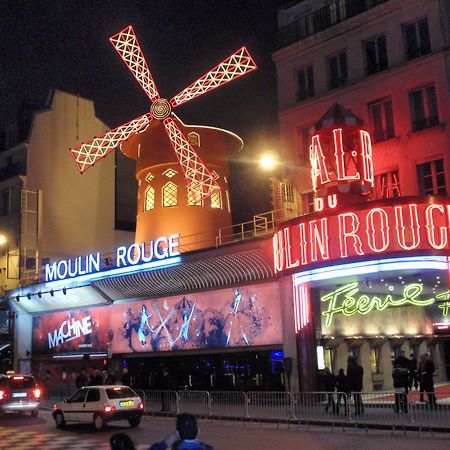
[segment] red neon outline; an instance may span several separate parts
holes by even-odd
[[[420,242],[420,227],[418,213],[418,204],[408,204],[410,205],[395,206],[394,209],[396,224],[397,241],[401,248],[408,251],[414,249],[419,246]],[[403,207],[408,206],[409,210],[410,224],[409,228],[411,233],[407,233],[412,237],[413,241],[409,247],[406,243],[405,228],[403,218]]]
[[[298,259],[293,263],[291,259],[292,257],[292,250],[291,246],[290,241],[289,227],[287,227],[283,229],[284,235],[284,245],[285,253],[286,269],[291,268],[299,266],[300,263],[299,263]]]
[[[318,247],[320,248],[321,260],[325,260],[329,259],[329,247],[328,224],[328,218],[321,218],[323,219],[309,221],[310,235],[311,261],[314,262],[318,260],[317,255],[318,255],[317,248]],[[320,222],[320,232],[318,226],[316,222]]]
[[[372,208],[368,213],[366,217],[366,231],[368,238],[368,245],[374,252],[379,253],[385,251],[388,247],[390,243],[389,232],[390,229],[389,224],[389,220],[386,211],[381,208]],[[382,237],[383,245],[381,249],[376,249],[375,244],[377,231],[380,231]],[[380,215],[381,221],[381,225],[380,229],[375,227],[374,222],[373,215],[378,212]]]
[[[321,181],[320,185],[330,182],[326,166],[326,159],[323,153],[322,148],[320,142],[319,135],[314,135],[312,138],[312,143],[310,147],[311,174],[314,193],[317,191],[317,180],[320,176]]]
[[[355,213],[345,213],[338,215],[339,227],[339,232],[340,250],[341,258],[345,258],[348,257],[347,238],[352,237],[354,242],[353,246],[356,253],[360,255],[364,255],[364,252],[362,250],[362,243],[360,237],[356,233],[359,229],[360,223],[358,217]],[[351,219],[352,232],[348,232],[345,230],[346,222],[347,217]]]
[[[334,141],[336,166],[337,173],[337,177],[339,181],[347,181],[356,180],[360,179],[360,175],[357,169],[356,175],[346,175],[345,162],[345,153],[343,148],[342,133],[342,128],[338,128],[333,130]],[[354,160],[353,156],[349,157]]]
[[[280,272],[285,269],[284,268],[284,252],[282,240],[282,231],[279,231],[274,234],[273,239],[274,262],[274,267],[275,273]]]
[[[427,206],[425,210],[426,224],[427,233],[428,241],[431,246],[436,249],[442,249],[446,247],[448,242],[448,227],[444,226],[439,227],[441,240],[441,245],[437,245],[435,241],[435,234],[434,229],[436,228],[433,222],[433,215],[432,210],[438,209],[441,213],[445,214],[445,209],[443,205],[436,204],[432,204]]]
[[[361,153],[363,169],[363,175],[364,173],[363,179],[367,182],[373,187],[374,183],[373,157],[373,155],[370,134],[364,130],[360,130],[361,148]]]

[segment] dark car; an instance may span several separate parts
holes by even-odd
[[[22,374],[8,374],[4,375],[0,374],[0,413],[11,412],[30,412],[33,417],[38,417],[41,395],[41,390],[33,376]]]

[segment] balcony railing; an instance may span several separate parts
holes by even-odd
[[[341,22],[371,9],[390,0],[338,0],[323,8],[317,10],[307,15],[301,17],[295,21],[279,29],[276,36],[276,49],[283,48],[329,28]]]

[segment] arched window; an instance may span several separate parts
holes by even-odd
[[[163,207],[173,207],[178,205],[177,192],[177,187],[174,183],[170,182],[168,182],[163,188]]]
[[[188,204],[190,206],[202,206],[203,204],[201,196],[201,191],[199,187],[197,190],[199,192],[192,191],[191,189],[187,188],[187,192]]]
[[[214,191],[211,196],[211,208],[215,208],[222,209],[222,203],[221,192],[219,189],[218,191]]]
[[[148,211],[154,209],[155,207],[155,190],[152,186],[148,187],[145,193],[144,210],[144,211]]]

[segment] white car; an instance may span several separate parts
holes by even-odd
[[[78,422],[93,423],[96,429],[103,429],[108,422],[115,420],[128,420],[130,426],[135,427],[139,425],[144,410],[144,406],[141,399],[137,393],[127,386],[111,385],[100,385],[98,386],[87,386],[80,389],[68,398],[61,402],[57,403],[53,406],[53,417],[58,428],[63,428],[69,421]]]

